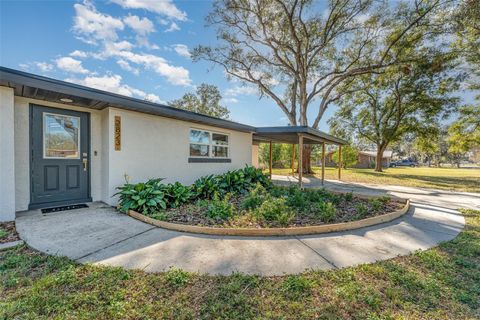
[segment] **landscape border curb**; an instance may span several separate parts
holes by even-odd
[[[405,206],[401,209],[385,214],[360,220],[340,223],[301,227],[281,228],[230,228],[208,227],[190,225],[167,222],[154,219],[129,209],[128,216],[157,227],[174,231],[211,235],[224,236],[285,236],[306,235],[328,233],[341,231],[352,230],[384,223],[389,222],[398,218],[407,213],[410,207],[410,199],[400,199],[405,201]],[[396,200],[400,200],[398,197]]]

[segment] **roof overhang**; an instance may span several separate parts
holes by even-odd
[[[278,126],[276,127],[263,127],[257,128],[253,136],[253,140],[257,142],[271,142],[297,144],[298,142],[299,136],[303,136],[303,144],[319,144],[323,143],[339,145],[343,145],[348,144],[348,142],[316,129],[306,126]]]
[[[15,96],[18,96],[47,101],[60,103],[64,103],[59,99],[70,99],[74,101],[65,104],[98,110],[110,107],[139,112],[196,123],[227,129],[244,132],[255,132],[255,127],[250,126],[231,121],[208,116],[175,108],[160,104],[134,98],[58,80],[3,67],[0,67],[0,86],[13,87]]]

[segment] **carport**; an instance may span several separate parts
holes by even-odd
[[[294,176],[295,168],[295,146],[298,145],[299,150],[303,150],[303,146],[306,144],[310,145],[321,144],[322,146],[322,163],[321,180],[323,186],[325,175],[325,164],[326,144],[337,145],[339,151],[338,176],[338,180],[341,180],[342,156],[342,146],[348,143],[347,141],[333,136],[319,130],[306,126],[280,126],[276,127],[258,127],[253,135],[253,143],[269,143],[269,170],[270,178],[272,175],[272,144],[277,143],[292,144],[292,176]],[[298,160],[298,182],[300,187],[303,188],[303,153],[299,151]]]

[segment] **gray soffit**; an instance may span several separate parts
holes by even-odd
[[[203,115],[151,102],[125,96],[67,82],[53,79],[8,68],[0,67],[0,86],[10,87],[14,89],[14,94],[18,96],[48,101],[62,103],[59,99],[66,98],[73,100],[73,102],[68,104],[92,109],[101,110],[107,107],[112,107],[170,118],[222,128],[245,132],[255,132],[255,127],[213,117]]]
[[[280,143],[298,143],[298,139],[299,135],[303,135],[305,144],[318,144],[324,142],[329,144],[344,145],[348,143],[347,141],[333,136],[319,130],[317,130],[307,126],[282,126],[278,127],[262,127],[256,128],[253,138],[255,141],[262,142],[268,142],[270,141]]]

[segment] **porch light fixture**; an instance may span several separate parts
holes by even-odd
[[[72,99],[68,98],[61,98],[60,101],[67,103],[71,103],[74,101]]]

